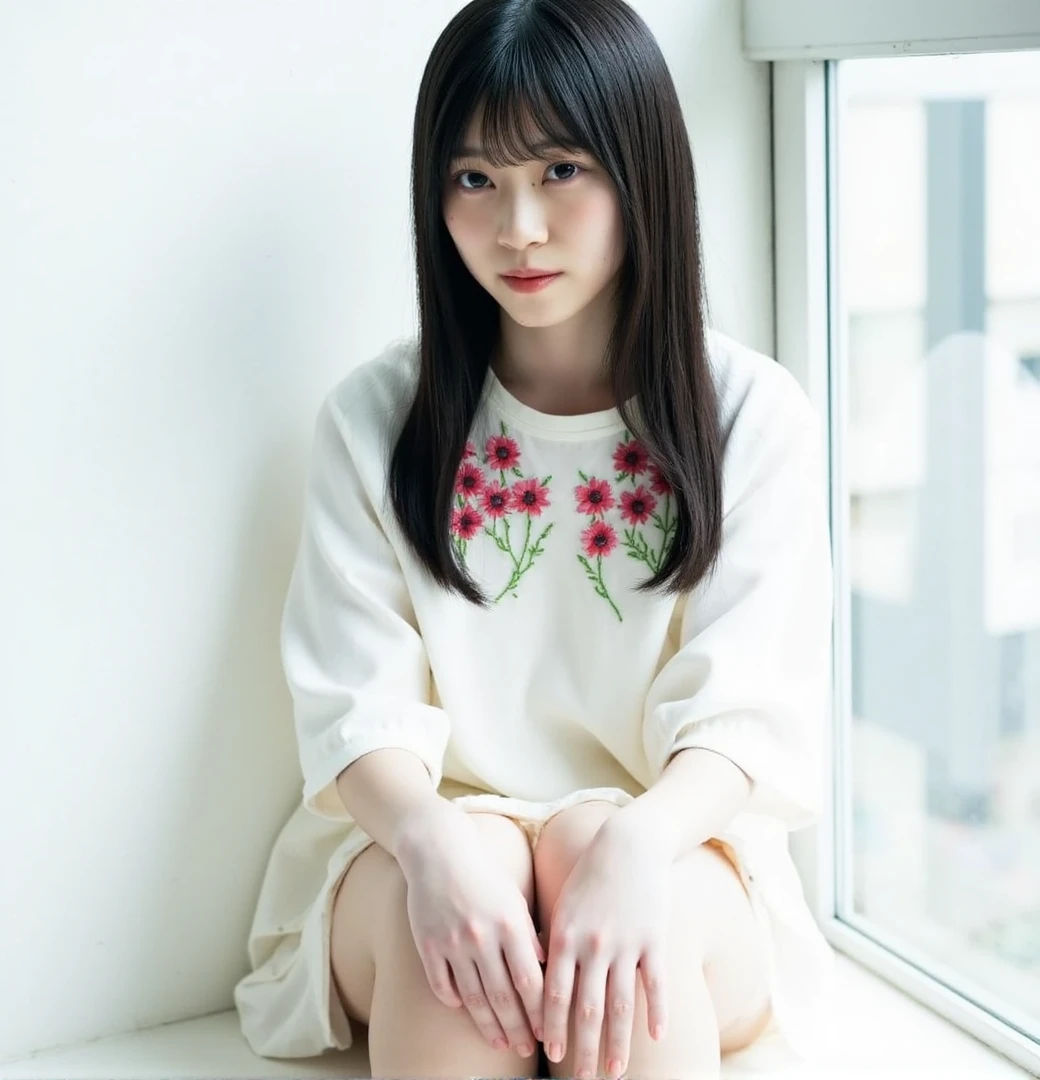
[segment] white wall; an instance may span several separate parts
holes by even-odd
[[[0,1057],[232,1007],[231,986],[245,970],[245,939],[268,848],[300,792],[289,706],[277,655],[277,624],[294,550],[312,421],[324,391],[349,368],[413,326],[407,184],[411,119],[422,63],[459,0],[149,1],[12,0],[0,6],[0,538],[2,633],[0,692]],[[740,58],[739,5],[730,0],[646,0],[637,4],[661,39],[681,90],[699,171],[717,325],[761,349],[772,348],[767,70]]]

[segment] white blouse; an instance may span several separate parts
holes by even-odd
[[[418,755],[443,791],[451,784],[537,804],[595,787],[637,795],[654,783],[675,751],[704,747],[732,759],[752,780],[751,800],[719,837],[738,854],[757,907],[771,922],[776,1020],[795,1049],[807,1049],[825,999],[833,955],[809,912],[787,845],[787,832],[813,823],[820,811],[826,768],[821,757],[828,714],[832,595],[824,443],[820,420],[791,373],[761,354],[713,331],[708,337],[724,432],[724,539],[717,568],[690,593],[681,597],[634,591],[661,563],[675,530],[674,496],[653,462],[614,410],[574,416],[542,414],[513,397],[490,371],[457,483],[452,543],[491,604],[484,610],[434,584],[404,541],[385,494],[387,455],[405,416],[417,374],[417,342],[400,341],[355,369],[330,392],[317,418],[301,541],[284,612],[281,649],[294,704],[305,808],[316,829],[351,820],[336,790],[336,778],[353,760],[380,747],[406,748]]]

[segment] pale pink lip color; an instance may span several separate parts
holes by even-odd
[[[503,280],[512,289],[517,292],[528,293],[539,291],[552,283],[560,276],[562,272],[536,277],[521,278],[502,275]]]

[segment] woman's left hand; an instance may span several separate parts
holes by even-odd
[[[575,1003],[574,1075],[591,1077],[597,1074],[601,1033],[608,1077],[618,1077],[627,1066],[633,1030],[637,967],[641,974],[647,1003],[647,1023],[651,1038],[662,1039],[667,1021],[665,953],[671,891],[672,856],[651,819],[637,813],[626,814],[626,808],[608,818],[573,868],[560,893],[551,918],[543,998],[544,1043],[549,1060],[560,1061],[567,1049],[568,1020],[572,999]]]

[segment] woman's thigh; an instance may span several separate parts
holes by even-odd
[[[366,1025],[369,1021],[377,962],[377,941],[385,939],[384,928],[400,925],[406,902],[406,885],[396,860],[374,842],[354,859],[341,880],[333,906],[330,933],[330,953],[333,979],[348,1016]],[[532,854],[526,833],[512,820],[499,814],[480,812],[471,815],[492,852],[499,858],[503,869],[521,890],[534,914],[534,875]]]
[[[748,1044],[763,1031],[770,1016],[766,944],[748,896],[735,867],[718,846],[706,844],[676,861],[673,877],[673,916],[668,956],[674,963],[701,963],[718,1022],[722,1052],[730,1052]],[[534,854],[537,903],[543,932],[547,935],[554,906],[568,875],[602,824],[618,807],[604,802],[588,802],[569,809],[550,819],[542,830]],[[681,1022],[681,1017],[672,1016],[673,1022]]]

